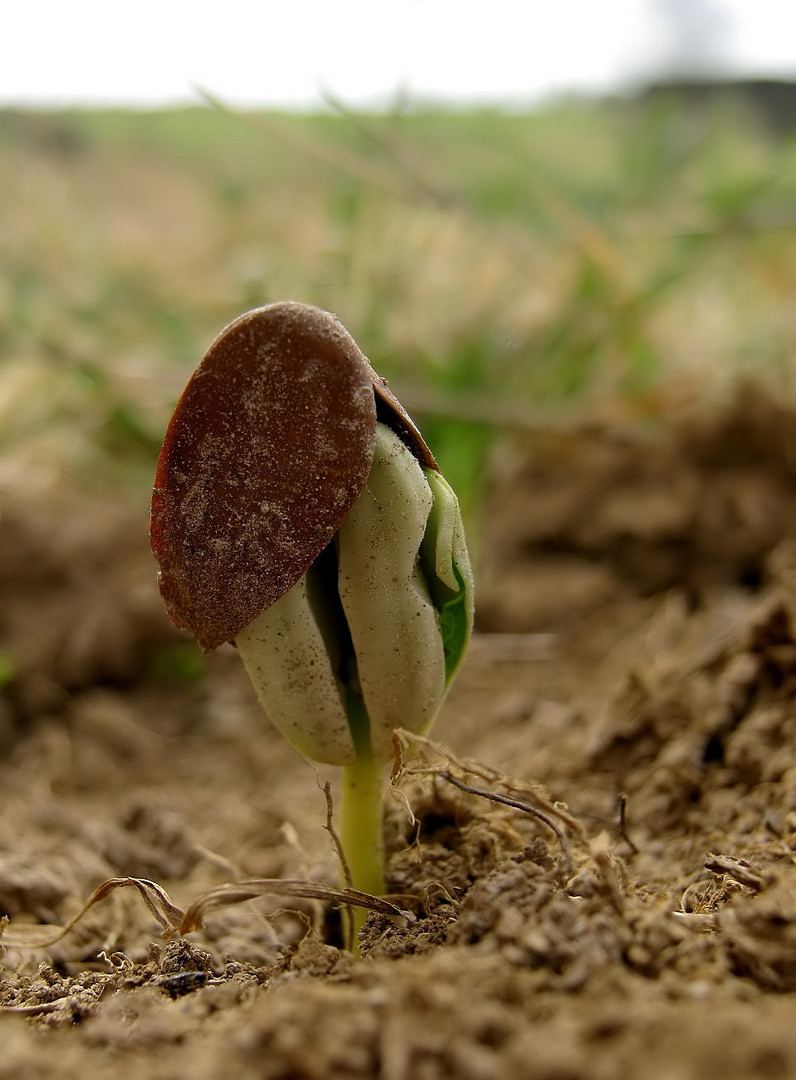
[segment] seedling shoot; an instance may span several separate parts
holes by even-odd
[[[159,565],[159,586],[172,621],[191,632],[206,651],[227,642],[234,643],[266,713],[285,737],[308,759],[342,767],[342,796],[338,831],[354,888],[377,895],[385,891],[381,834],[384,765],[392,759],[392,733],[398,726],[422,735],[432,725],[469,640],[473,613],[472,577],[458,503],[412,420],[336,318],[312,306],[286,301],[250,311],[231,323],[214,341],[182,395],[169,424],[158,463],[152,501],[151,544]]]

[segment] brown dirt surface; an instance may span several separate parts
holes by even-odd
[[[9,917],[0,980],[0,1077],[172,1078],[550,1080],[796,1077],[796,704],[796,414],[749,389],[725,409],[656,428],[612,430],[601,425],[505,437],[497,451],[479,544],[478,633],[429,744],[408,744],[388,807],[389,887],[404,916],[369,915],[358,958],[342,948],[339,910],[321,894],[339,880],[322,787],[334,775],[303,762],[264,720],[233,649],[202,659],[165,618],[147,545],[146,497],[8,494],[0,518],[0,747],[0,912]],[[198,898],[225,883],[252,879],[302,880],[320,887],[321,900],[273,894],[206,911],[204,929],[182,936],[162,931]],[[110,890],[55,944],[31,948],[45,927],[67,923],[103,881],[138,879]]]

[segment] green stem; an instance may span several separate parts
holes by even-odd
[[[340,840],[351,877],[351,886],[355,889],[375,895],[382,895],[385,891],[383,868],[382,811],[383,788],[382,765],[369,753],[360,754],[352,764],[343,767],[342,795],[339,828]],[[366,912],[360,908],[351,908],[351,919],[355,938],[364,922]]]

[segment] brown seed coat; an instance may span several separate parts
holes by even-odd
[[[160,453],[152,501],[150,539],[160,569],[159,586],[172,621],[191,632],[206,651],[230,640],[296,583],[332,538],[366,482],[373,454],[377,418],[393,427],[426,467],[437,467],[418,430],[336,317],[315,307],[288,301],[250,311],[229,324],[213,342],[177,404]]]

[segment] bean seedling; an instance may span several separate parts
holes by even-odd
[[[458,502],[412,420],[336,318],[319,309],[290,301],[249,311],[225,328],[212,344],[176,406],[159,457],[151,512],[151,543],[158,562],[161,593],[173,622],[191,632],[206,651],[233,642],[270,720],[301,753],[316,761],[343,767],[339,836],[353,888],[377,895],[385,891],[381,829],[384,766],[391,758],[396,727],[421,735],[431,727],[469,639],[473,613],[472,577]]]

